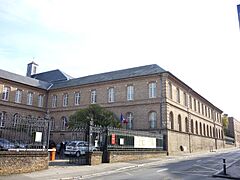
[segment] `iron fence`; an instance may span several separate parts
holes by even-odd
[[[161,134],[144,131],[129,130],[112,128],[108,128],[107,131],[107,149],[110,150],[135,150],[133,151],[140,150],[163,150],[163,135]]]
[[[22,117],[14,118],[9,117],[5,119],[5,123],[0,128],[0,150],[10,150],[15,149],[20,150],[47,149],[48,147],[49,140],[50,126],[50,121],[46,119],[39,119],[26,117]]]

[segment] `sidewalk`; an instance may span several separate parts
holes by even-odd
[[[178,160],[183,159],[188,159],[192,157],[202,156],[211,153],[200,153],[188,154],[180,156],[170,156],[158,158],[150,159],[139,160],[135,161],[123,162],[109,164],[109,163],[94,166],[80,165],[70,165],[67,160],[58,160],[51,162],[48,169],[40,171],[29,173],[21,174],[17,174],[9,176],[0,176],[0,180],[30,180],[34,179],[39,180],[45,179],[46,180],[68,180],[86,178],[95,177],[119,172],[128,169],[132,169],[144,166],[153,165],[158,164],[160,160],[162,162],[166,162]],[[227,172],[228,176],[222,176],[220,171],[215,176],[219,177],[236,178],[240,178],[240,159],[227,167]]]

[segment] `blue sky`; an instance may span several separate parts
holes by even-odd
[[[90,1],[72,0],[0,0],[0,55],[1,69],[25,75],[27,63],[33,60],[39,64],[38,72],[59,69],[70,75],[77,77],[104,72],[150,64],[156,64],[171,72],[226,113],[240,119],[239,103],[240,99],[240,86],[237,79],[240,77],[239,64],[240,36],[236,5],[240,4],[240,0],[170,0],[166,1],[154,0],[124,0],[120,1],[110,0],[94,0]]]

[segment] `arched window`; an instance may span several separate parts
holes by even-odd
[[[198,122],[197,121],[195,122],[196,134],[198,134]]]
[[[55,121],[54,117],[51,117],[50,121],[51,125],[51,130],[55,130]]]
[[[7,114],[7,113],[3,111],[4,112],[0,112],[0,127],[4,127],[5,125]]]
[[[191,133],[194,133],[194,126],[193,119],[191,119]]]
[[[149,115],[150,128],[152,129],[157,128],[157,113],[153,111],[154,112],[150,112]]]
[[[21,116],[17,113],[15,113],[13,117],[13,126],[15,127],[19,124],[21,120]]]
[[[206,136],[206,130],[205,127],[206,129],[204,122],[203,125],[203,135]]]
[[[207,124],[207,135],[209,138],[209,126]]]
[[[172,98],[172,86],[171,82],[168,82],[168,95],[171,100]]]
[[[189,132],[189,124],[187,116],[185,119],[185,132]]]
[[[174,119],[173,112],[170,112],[169,117],[170,127],[173,131],[174,127]]]
[[[202,123],[200,121],[199,125],[200,131],[200,135],[202,135]]]
[[[62,130],[67,130],[65,129],[69,126],[68,125],[67,119],[64,115],[61,119],[62,124],[61,129]]]
[[[181,133],[182,129],[182,124],[181,119],[181,115],[178,115],[178,129]]]
[[[132,129],[133,127],[133,113],[129,112],[128,112],[126,116],[127,118],[127,123],[128,121],[127,125],[127,129]]]
[[[212,127],[210,125],[210,137],[212,137]]]

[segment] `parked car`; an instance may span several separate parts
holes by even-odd
[[[91,152],[96,150],[97,149],[93,146],[88,144],[88,142],[84,141],[73,141],[69,143],[66,147],[66,149],[64,153],[66,155],[74,155],[78,157],[81,155],[84,155],[85,153],[90,151]]]
[[[6,139],[2,138],[0,138],[0,150],[7,150],[11,149],[16,148],[14,144],[15,143],[13,143]]]
[[[14,140],[11,142],[15,145],[15,149],[16,148],[24,149],[27,148],[27,144],[20,140]]]

